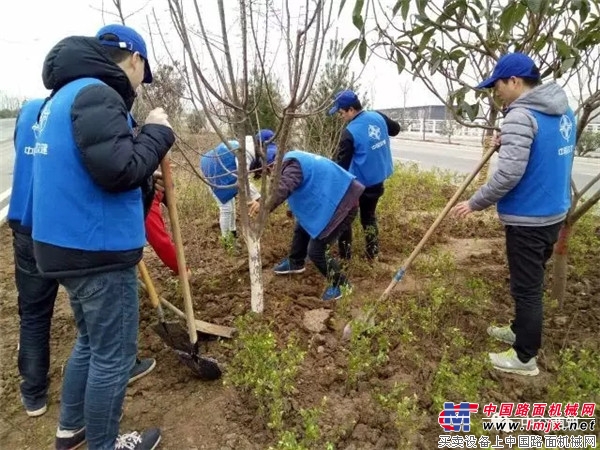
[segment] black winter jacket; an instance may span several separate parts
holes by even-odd
[[[147,183],[152,174],[175,141],[174,133],[169,127],[153,124],[142,126],[139,133],[134,137],[128,123],[128,115],[135,98],[135,93],[124,71],[110,59],[104,47],[95,38],[75,36],[63,39],[50,50],[44,62],[42,77],[45,87],[54,93],[70,82],[85,77],[98,79],[107,85],[92,84],[82,89],[74,100],[71,110],[73,136],[80,151],[83,163],[93,181],[101,188],[111,192],[122,192],[139,188]],[[56,277],[78,276],[127,268],[136,264],[142,257],[142,248],[118,252],[101,251],[95,252],[71,249],[34,241],[37,264],[45,275]]]
[[[341,136],[337,154],[335,160],[340,166],[347,170],[349,170],[354,154],[354,139],[351,133],[345,127]],[[383,117],[386,123],[389,136],[395,136],[399,134],[400,130],[400,124],[379,111],[375,111]],[[379,183],[373,186],[366,187],[365,193],[374,192],[383,193],[383,183]]]

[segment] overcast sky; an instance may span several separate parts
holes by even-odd
[[[56,42],[69,35],[92,35],[105,23],[116,22],[116,17],[101,13],[103,0],[54,0],[50,1],[36,0],[19,0],[14,2],[4,2],[0,8],[0,53],[4,62],[0,71],[0,91],[10,95],[29,98],[48,95],[41,81],[42,64],[46,54]],[[407,105],[418,105],[439,103],[423,86],[404,75],[400,78],[393,63],[372,59],[362,72],[360,83],[371,98],[371,107],[382,108],[402,106],[403,100],[402,83],[410,83],[407,100]],[[146,39],[150,40],[146,17],[152,13],[153,6],[166,31],[168,47],[181,55],[178,39],[166,29],[170,26],[166,0],[122,0],[125,15],[143,9],[127,19],[127,24],[139,30]],[[348,0],[345,11],[338,24],[338,35],[347,41],[356,36],[356,30],[351,23],[350,14],[354,1]],[[211,24],[218,23],[217,1],[211,0],[199,0],[204,18]],[[156,55],[150,56],[167,62],[168,58],[163,45],[155,42]],[[358,72],[364,68],[357,60],[351,67]],[[237,0],[226,0],[226,5],[236,9]],[[106,10],[112,11],[112,0],[104,0]],[[153,29],[153,34],[158,41],[157,30]],[[286,75],[282,73],[278,75],[282,78]],[[299,0],[298,5],[305,3]]]

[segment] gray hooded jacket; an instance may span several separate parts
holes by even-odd
[[[511,104],[501,127],[501,146],[499,151],[497,168],[486,185],[482,186],[471,198],[468,202],[472,210],[480,211],[496,203],[519,183],[527,168],[532,143],[538,130],[537,122],[530,110],[534,110],[549,115],[562,115],[568,110],[568,101],[567,96],[563,89],[554,82],[550,82],[534,88],[521,96]],[[565,217],[565,213],[548,217],[530,217],[499,214],[500,220],[506,225],[529,226],[548,226],[562,221]]]

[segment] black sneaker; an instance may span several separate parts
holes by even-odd
[[[152,358],[140,359],[136,357],[136,362],[130,373],[130,378],[129,376],[128,385],[150,373],[154,369],[156,365],[156,360]]]
[[[142,432],[141,434],[136,431],[119,435],[116,442],[115,450],[153,450],[157,448],[161,438],[161,433],[159,428],[153,428]]]
[[[85,433],[85,427],[78,430],[62,430],[58,429],[55,440],[55,450],[74,450],[80,447],[84,444],[86,440]]]

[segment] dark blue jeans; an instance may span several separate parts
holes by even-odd
[[[33,251],[33,243],[30,235],[13,232],[13,244],[15,268],[15,281],[18,293],[18,309],[20,320],[20,328],[18,362],[19,373],[22,379],[20,389],[25,407],[29,410],[41,409],[47,402],[49,361],[49,344],[51,321],[59,282],[55,280],[42,278],[37,269]]]
[[[130,371],[135,363],[139,317],[139,304],[137,274],[135,266],[127,269],[59,280],[68,292],[78,331],[77,339],[65,370],[62,390],[59,426],[64,430],[76,430],[85,426],[88,450],[113,450],[118,433],[119,422]]]

